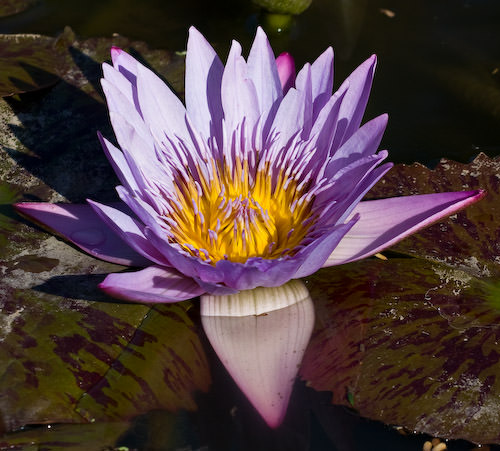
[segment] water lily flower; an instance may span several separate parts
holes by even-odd
[[[106,205],[90,200],[87,205],[24,203],[16,205],[20,212],[56,231],[89,253],[103,259],[145,269],[108,275],[99,287],[116,298],[147,302],[175,302],[207,293],[221,295],[259,287],[273,287],[310,274],[325,266],[340,264],[373,255],[419,229],[480,199],[484,192],[475,191],[420,195],[363,202],[362,198],[392,165],[382,163],[388,152],[377,150],[388,119],[384,114],[361,125],[372,82],[376,59],[374,55],[359,66],[333,94],[333,51],[331,47],[295,75],[289,56],[276,60],[264,31],[259,28],[247,59],[242,58],[240,43],[233,41],[225,67],[206,39],[191,27],[187,46],[185,82],[185,106],[160,78],[120,48],[111,49],[112,65],[104,64],[102,84],[119,148],[100,135],[101,144],[121,183],[116,189],[121,200],[117,205]]]

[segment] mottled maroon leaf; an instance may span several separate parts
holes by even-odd
[[[207,389],[210,379],[206,357],[187,311],[191,303],[151,307],[110,301],[97,287],[106,273],[119,271],[124,268],[94,259],[16,216],[8,204],[0,210],[0,265],[2,269],[0,285],[0,428],[8,432],[26,424],[128,419],[152,409],[196,409],[193,392]],[[115,199],[113,176],[94,132],[98,129],[109,131],[108,119],[100,91],[101,62],[108,59],[111,45],[119,45],[132,50],[147,63],[157,67],[176,84],[181,59],[166,52],[150,51],[143,43],[133,43],[121,36],[77,42],[70,29],[57,39],[31,36],[33,53],[39,44],[58,52],[57,60],[38,58],[58,76],[59,83],[49,89],[38,93],[36,98],[23,97],[0,101],[0,180],[0,203],[9,204],[19,199],[21,192],[26,200],[77,201],[92,197],[100,200]],[[23,37],[8,38],[24,45]],[[12,51],[10,56],[20,64]],[[7,238],[1,242],[2,232]]]
[[[500,278],[499,217],[498,205],[500,162],[480,155],[469,165],[443,160],[433,171],[419,164],[396,166],[370,193],[371,198],[455,190],[486,189],[489,195],[480,202],[404,240],[391,250],[419,258],[398,258],[390,253],[388,262],[375,259],[322,271],[308,279],[320,319],[301,373],[315,389],[333,391],[333,402],[353,406],[361,415],[445,438],[462,438],[480,443],[500,443],[498,424],[500,417],[500,367],[498,345],[500,337]]]
[[[411,259],[392,259],[386,262],[373,259],[333,269],[325,269],[310,278],[308,286],[316,306],[318,323],[301,369],[302,377],[315,389],[332,391],[333,403],[352,406],[363,416],[443,438],[461,438],[480,443],[500,443],[498,424],[500,415],[500,353],[498,345],[500,338],[500,312],[490,307],[478,294],[477,281],[461,271],[428,261]]]
[[[433,170],[417,163],[410,166],[397,164],[370,192],[370,197],[386,197],[446,191],[457,191],[484,188],[488,194],[483,200],[452,216],[404,240],[392,249],[414,256],[431,259],[456,267],[460,267],[475,275],[486,277],[490,275],[500,276],[500,158],[492,159],[481,153],[472,163],[465,164],[443,159]]]

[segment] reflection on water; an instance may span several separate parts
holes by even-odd
[[[278,427],[284,418],[295,379],[304,353],[310,338],[314,323],[314,307],[306,286],[298,280],[293,280],[285,285],[277,288],[262,288],[227,296],[201,296],[201,319],[205,333],[220,359],[235,381],[270,427]],[[241,304],[236,307],[241,316],[230,316],[235,311],[234,303]]]

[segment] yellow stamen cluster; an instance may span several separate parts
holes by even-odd
[[[214,264],[218,261],[224,259],[236,262],[245,262],[248,258],[257,257],[272,259],[291,253],[301,243],[313,221],[311,214],[311,200],[307,195],[308,183],[298,184],[296,180],[287,176],[285,170],[281,171],[273,184],[271,169],[269,165],[257,171],[251,176],[247,161],[236,160],[232,167],[214,162],[208,176],[203,176],[201,170],[197,181],[192,175],[179,177],[175,180],[176,191],[168,201],[171,208],[168,221],[171,226],[170,240],[179,244],[188,252]]]

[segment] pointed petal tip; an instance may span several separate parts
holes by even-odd
[[[360,203],[355,209],[360,215],[361,219],[353,229],[344,238],[326,261],[323,267],[338,265],[362,259],[382,251],[414,233],[481,200],[486,194],[486,190],[477,190],[414,195],[366,201]],[[383,211],[385,215],[381,216],[380,211]]]
[[[266,423],[271,429],[275,429],[279,427],[283,422],[286,412],[286,411],[282,412],[279,412],[279,416],[278,414],[277,416],[275,412],[270,412],[266,414],[265,412],[261,412],[261,414],[263,418]]]
[[[276,59],[276,65],[278,72],[279,77],[283,91],[283,94],[285,94],[295,85],[296,72],[294,59],[291,54],[287,52],[282,52]]]
[[[255,38],[260,37],[258,38],[263,38],[267,39],[267,35],[261,26],[258,26],[256,32]]]
[[[126,295],[123,291],[112,283],[107,280],[114,274],[109,274],[103,281],[98,284],[98,288],[107,295],[115,299],[129,302],[133,302],[148,303],[146,300],[142,300],[138,297],[131,296],[130,294]],[[153,303],[150,300],[149,303]]]
[[[110,51],[112,58],[119,56],[123,51],[124,50],[119,47],[115,46],[111,46]]]
[[[43,202],[21,202],[12,204],[13,207],[17,212],[29,217],[32,218],[32,215],[30,215],[30,212],[35,212],[39,211],[43,212],[46,211],[51,212],[55,209],[54,204]]]
[[[204,38],[203,34],[195,27],[194,26],[190,26],[188,30],[188,38],[198,38],[200,37]]]
[[[466,205],[469,205],[478,201],[482,199],[488,194],[486,190],[482,189],[478,189],[480,190],[474,190],[467,192],[470,193],[470,203]]]

